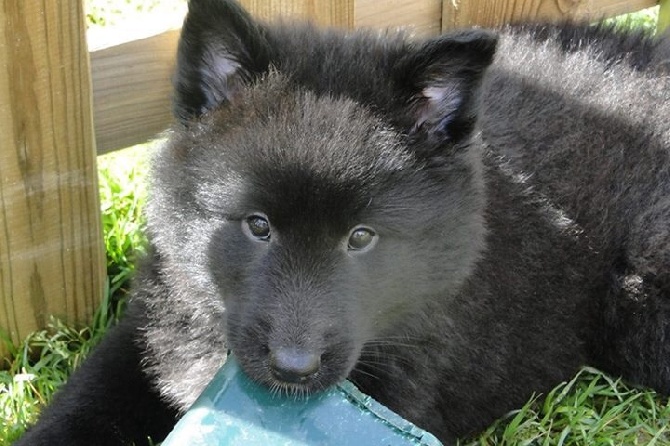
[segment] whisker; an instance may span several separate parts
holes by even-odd
[[[362,375],[365,375],[372,378],[376,380],[380,380],[382,378],[381,377],[372,373],[361,369],[362,368],[356,367],[352,370],[352,371]]]

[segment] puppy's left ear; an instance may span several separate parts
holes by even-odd
[[[492,32],[480,30],[472,30],[444,36],[426,43],[410,52],[400,59],[394,68],[394,79],[401,99],[405,105],[405,121],[410,134],[423,134],[432,140],[456,143],[468,137],[474,128],[477,111],[477,99],[481,82],[487,67],[492,63],[497,43],[497,36]]]
[[[189,0],[188,13],[184,22],[178,48],[176,72],[174,78],[174,95],[173,104],[175,117],[185,123],[202,114],[231,100],[243,85],[267,70],[270,62],[270,48],[262,26],[254,21],[250,14],[234,1],[226,0]]]

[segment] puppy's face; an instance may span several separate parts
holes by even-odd
[[[399,337],[403,321],[422,316],[423,303],[435,288],[453,294],[469,271],[479,250],[474,240],[481,238],[481,194],[477,177],[466,152],[454,156],[450,163],[431,168],[413,152],[412,139],[393,129],[361,105],[346,99],[324,98],[298,88],[275,73],[246,90],[226,108],[208,114],[193,128],[176,134],[155,165],[154,175],[165,198],[156,210],[183,217],[156,231],[179,233],[173,255],[201,264],[225,308],[226,325],[212,328],[226,331],[227,342],[250,377],[271,387],[301,392],[320,390],[348,377],[366,344]],[[174,182],[176,170],[181,179]]]
[[[476,90],[495,49],[495,37],[484,32],[455,35],[421,45],[369,35],[351,36],[320,32],[308,27],[292,30],[259,25],[233,2],[193,2],[183,27],[175,82],[175,112],[180,121],[164,150],[155,158],[148,216],[150,233],[159,255],[170,264],[168,276],[178,290],[173,296],[175,311],[194,311],[185,320],[210,320],[209,314],[223,315],[210,330],[225,333],[228,345],[212,345],[185,337],[205,355],[213,349],[232,348],[249,376],[270,386],[308,392],[330,386],[350,374],[365,346],[396,334],[405,319],[422,316],[425,301],[437,290],[452,295],[477,259],[483,237],[480,159],[468,143],[475,121]]]

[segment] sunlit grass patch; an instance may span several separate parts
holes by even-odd
[[[472,445],[555,445],[575,446],[588,445],[670,445],[670,400],[649,390],[633,388],[619,380],[615,380],[593,368],[584,368],[574,379],[558,386],[545,397],[536,396],[518,410],[497,422],[479,437],[465,444]]]

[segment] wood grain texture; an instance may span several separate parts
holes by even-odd
[[[97,50],[91,52],[91,70],[93,89],[94,117],[98,155],[153,139],[168,127],[172,121],[171,106],[172,89],[171,78],[173,73],[179,30],[171,30],[156,35],[140,38]]]
[[[353,11],[355,0],[240,0],[241,4],[256,17],[266,20],[270,20],[279,17],[302,20],[306,19],[322,26],[331,26],[345,28],[352,28],[354,21],[354,16]]]
[[[421,37],[429,37],[439,35],[441,31],[442,7],[442,0],[417,0],[413,1],[401,0],[356,0],[354,10],[354,26],[381,29],[405,28],[415,35]]]
[[[345,1],[327,0],[240,0],[257,17],[273,21],[277,16],[300,19],[310,18],[320,24],[347,28],[364,27],[383,29],[408,26],[416,36],[432,36],[440,33],[441,29],[476,25],[493,26],[515,20],[529,20],[611,16],[616,13],[634,11],[654,4],[655,0],[512,0],[508,1],[488,0],[349,0]],[[145,27],[139,29],[109,30],[103,46],[96,45],[91,53],[97,147],[100,154],[146,141],[155,137],[171,123],[171,80],[179,30],[162,31]]]
[[[567,19],[595,20],[635,11],[656,5],[656,0],[508,0],[504,1],[494,0],[442,0],[442,25],[443,31],[474,26],[495,27],[508,23],[522,21],[535,21],[544,20],[557,21]]]
[[[0,17],[0,328],[16,342],[35,329],[44,327],[52,314],[76,323],[88,321],[103,295],[104,257],[100,223],[92,121],[88,53],[84,39],[83,12],[79,1],[2,0]]]

